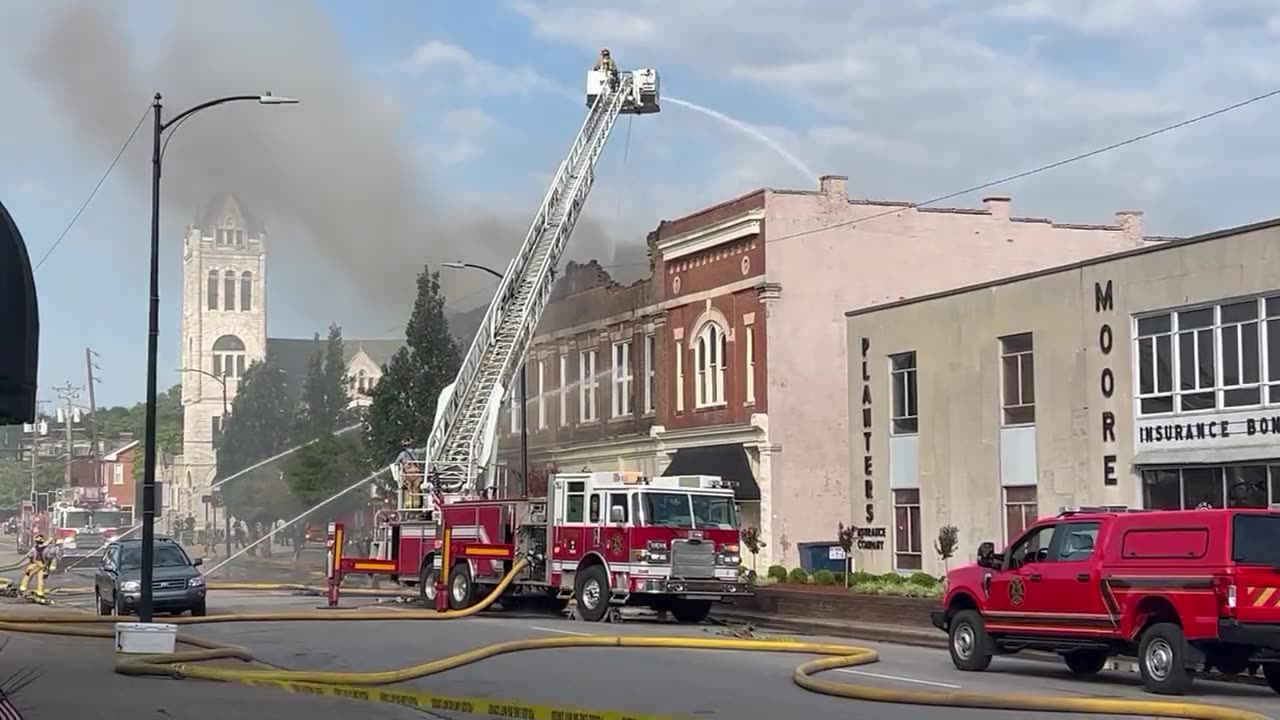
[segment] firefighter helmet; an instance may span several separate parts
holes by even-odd
[[[46,543],[47,541],[43,533],[37,533],[34,539],[35,543],[42,545]]]
[[[605,57],[609,57],[610,55],[610,50],[607,48],[603,48],[601,51],[601,55]]]

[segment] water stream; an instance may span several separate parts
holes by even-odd
[[[667,95],[663,95],[663,102],[669,103],[699,112],[715,119],[767,146],[805,177],[806,181],[812,182],[816,175],[806,164],[793,154],[758,128],[717,111],[695,103]]]

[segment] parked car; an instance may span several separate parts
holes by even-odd
[[[206,583],[198,568],[202,565],[202,558],[192,559],[176,541],[166,537],[156,537],[154,541],[152,602],[154,613],[167,612],[177,616],[189,610],[193,616],[204,616],[206,612]],[[141,598],[141,577],[142,543],[140,539],[126,539],[114,543],[106,550],[96,573],[95,590],[98,615],[125,614],[136,614]]]
[[[979,546],[976,564],[955,568],[947,574],[942,610],[932,613],[933,624],[949,634],[953,665],[964,671],[985,671],[994,656],[1032,649],[1058,652],[1074,674],[1096,675],[1113,655],[1136,657],[1147,692],[1175,695],[1187,692],[1196,672],[1212,667],[1225,674],[1237,674],[1259,661],[1270,688],[1280,692],[1280,513],[1249,508],[1141,511],[1109,507],[1073,510],[1036,522],[999,554],[990,542]]]

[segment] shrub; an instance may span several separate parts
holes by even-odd
[[[788,573],[785,567],[781,565],[773,565],[768,568],[766,576],[771,579],[780,582],[786,581]]]
[[[834,574],[832,571],[825,569],[820,569],[813,574],[813,583],[819,585],[835,585],[835,580]]]
[[[907,584],[923,587],[933,587],[940,584],[940,580],[926,573],[920,572],[916,572],[907,578]]]
[[[889,572],[874,578],[877,580],[887,585],[900,585],[905,584],[906,578],[902,575],[896,572]]]
[[[809,580],[809,574],[802,568],[795,568],[790,571],[787,577],[786,581],[793,584],[807,584]]]
[[[842,572],[835,572],[832,574],[833,580],[833,584],[842,586],[846,585],[846,573]],[[847,577],[852,578],[852,574]],[[850,586],[852,583],[850,581]]]
[[[854,571],[849,577],[849,584],[852,585],[862,584],[876,581],[879,577],[879,576],[863,571]]]

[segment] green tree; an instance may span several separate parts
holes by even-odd
[[[322,346],[316,335],[317,350],[310,361],[299,411],[298,438],[301,442],[315,441],[288,457],[284,470],[285,480],[296,501],[304,508],[310,508],[347,488],[364,477],[366,461],[360,443],[335,436],[334,432],[342,427],[350,416],[347,372],[341,329],[331,324],[327,343]],[[354,491],[324,508],[313,521],[326,521],[358,506],[368,495]],[[295,555],[301,550],[301,543],[296,543]]]
[[[225,422],[217,460],[217,478],[223,479],[286,450],[292,441],[294,408],[288,397],[283,371],[268,357],[266,361],[253,363],[241,378],[239,390],[233,403],[231,417]],[[226,505],[237,519],[247,522],[251,533],[255,534],[255,524],[267,524],[290,517],[298,511],[298,504],[289,490],[278,463],[270,463],[229,482],[220,488]]]
[[[391,462],[401,447],[402,440],[407,437],[416,448],[424,445],[432,429],[438,397],[441,390],[455,379],[461,360],[459,346],[450,333],[444,309],[445,303],[439,282],[439,275],[425,266],[417,280],[417,296],[406,329],[407,346],[398,351],[383,369],[383,376],[372,391],[372,402],[365,416],[364,438],[366,451],[372,467],[381,467]]]
[[[157,414],[156,418],[157,446],[159,452],[172,456],[182,452],[184,414],[181,395],[183,390],[179,384],[157,394]],[[96,420],[99,433],[102,437],[112,437],[128,432],[136,440],[143,441],[145,432],[146,409],[144,401],[131,406],[119,406],[97,409]],[[144,472],[143,453],[140,448],[133,470],[135,480],[140,481]]]
[[[22,502],[30,499],[32,480],[30,463],[26,461],[0,460],[0,512],[15,512],[19,510]],[[60,461],[37,462],[35,483],[37,492],[52,492],[61,487],[64,477],[64,464]]]

